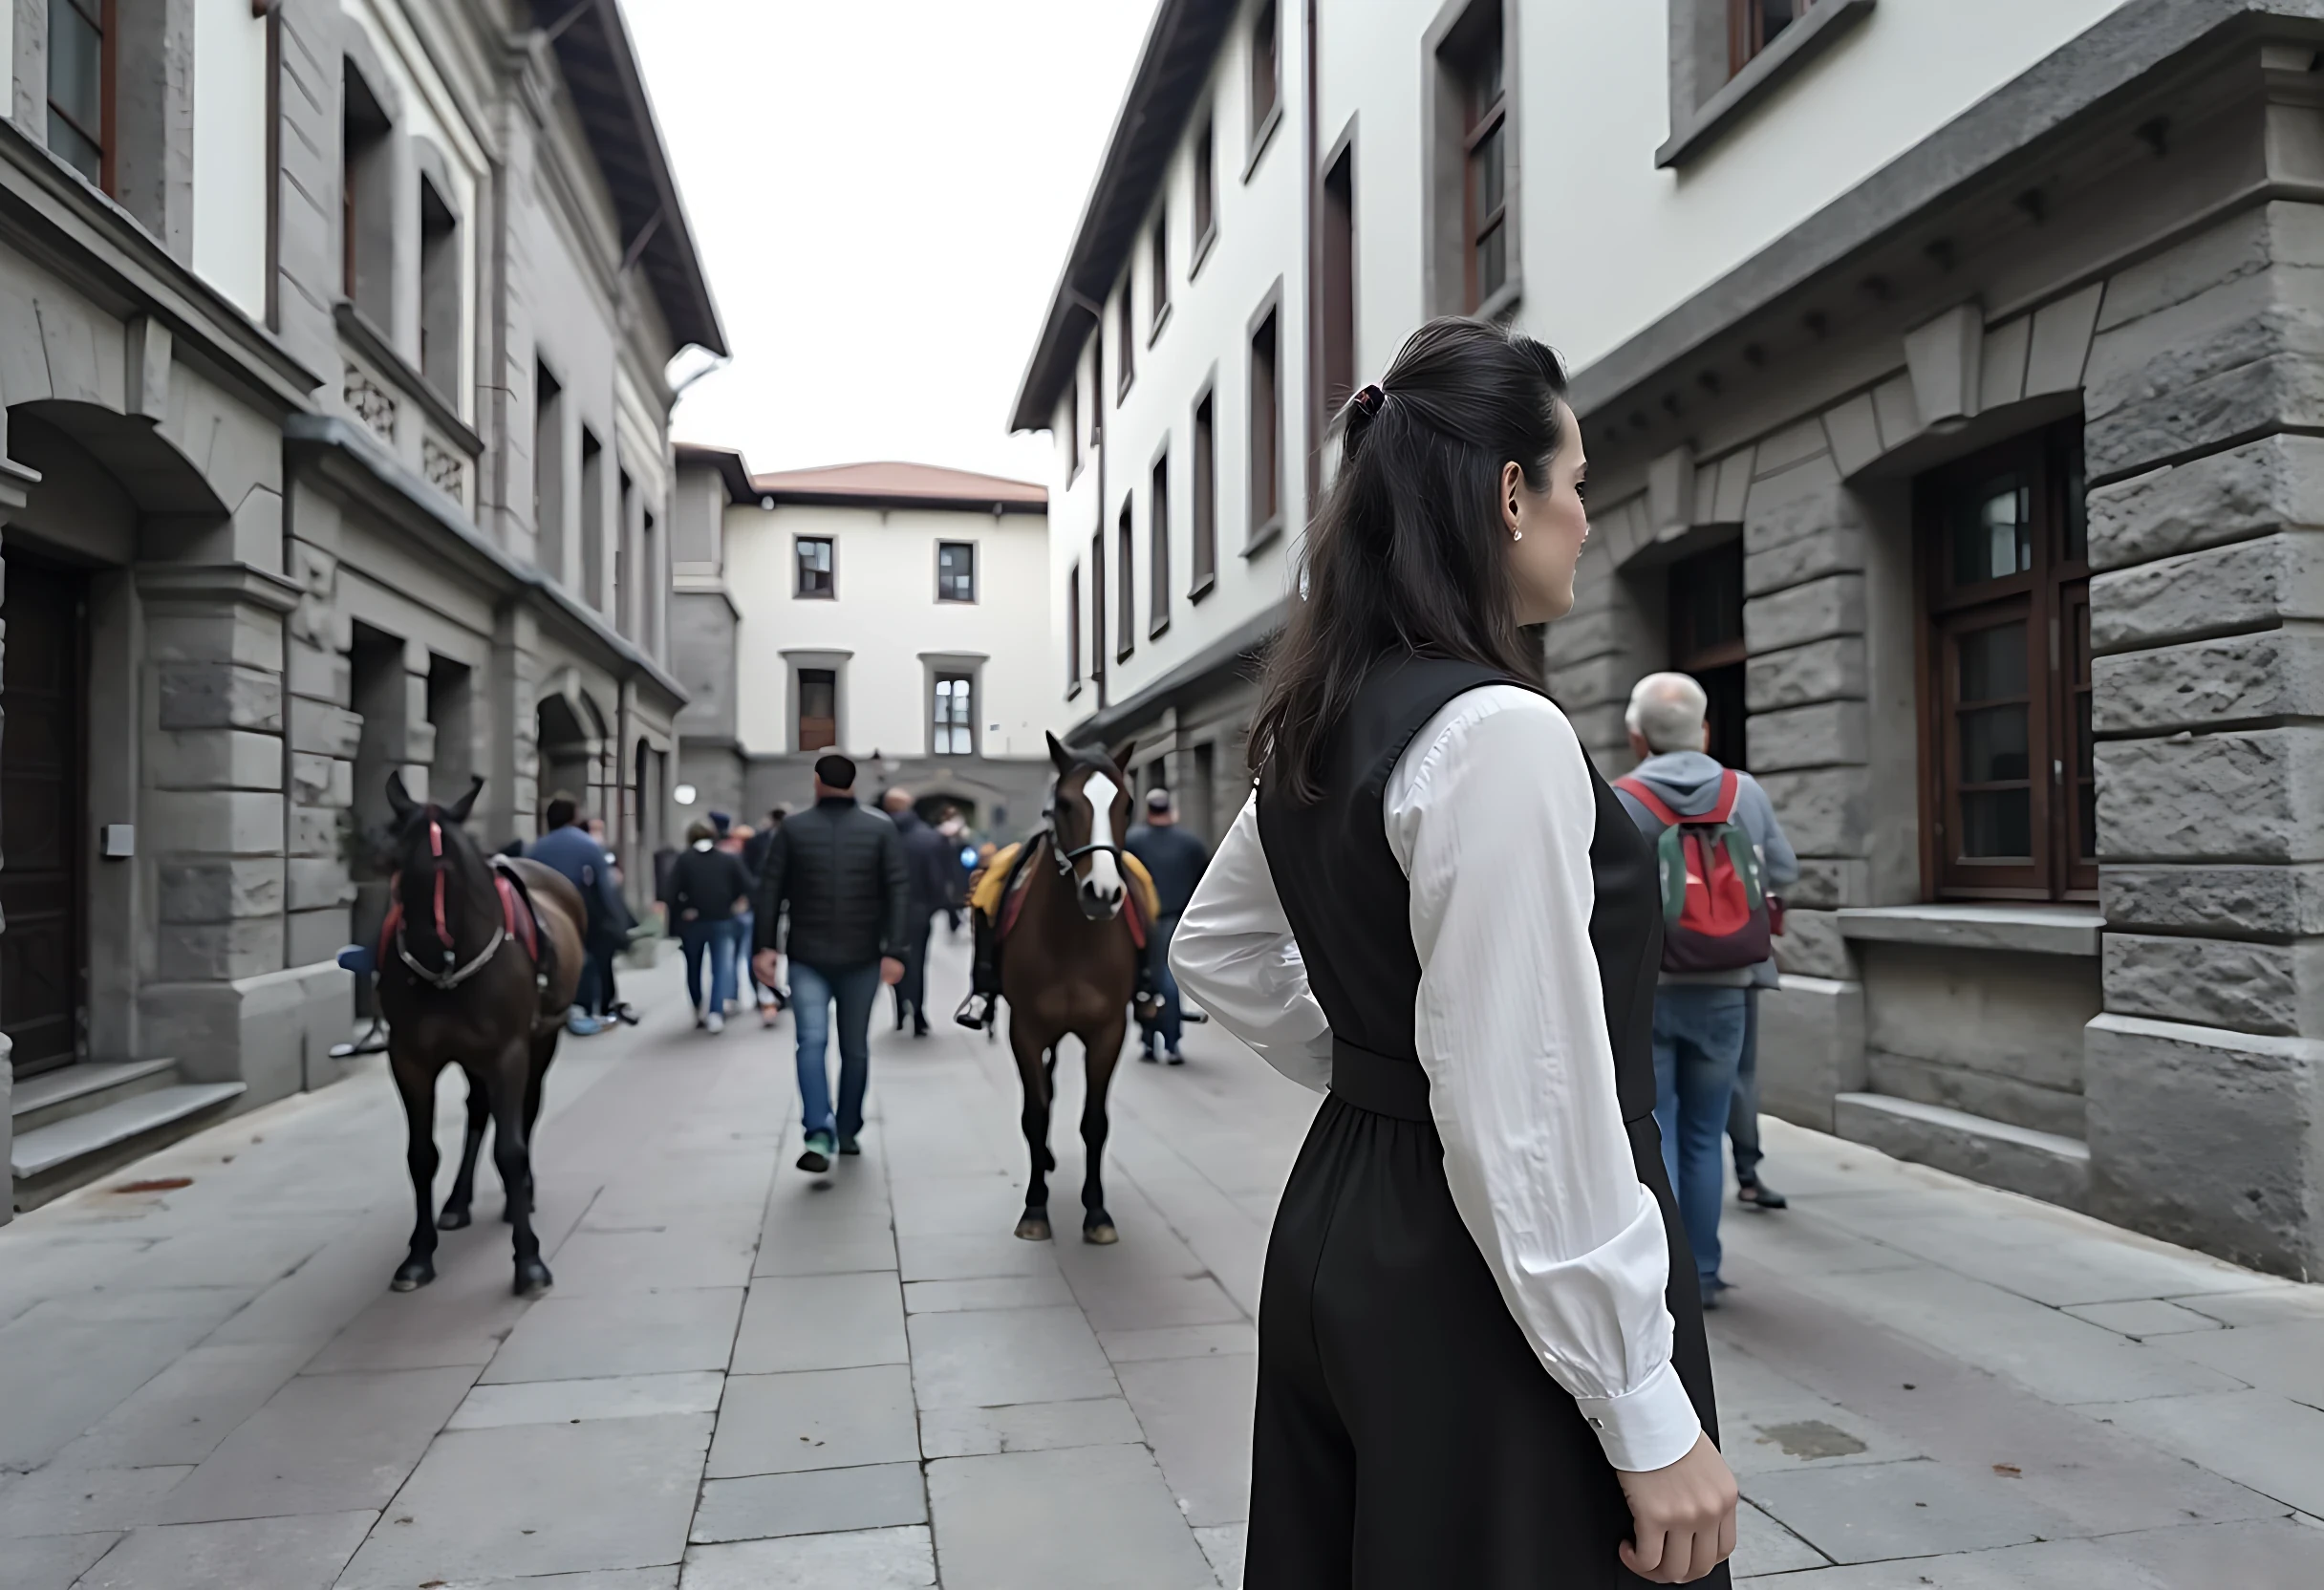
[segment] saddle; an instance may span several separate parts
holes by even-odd
[[[1029,863],[1037,854],[1044,853],[1049,841],[1045,832],[1030,841],[1008,847],[998,853],[972,886],[970,906],[994,924],[998,939],[1004,944],[1022,909]],[[1148,924],[1158,915],[1158,894],[1143,864],[1126,850],[1118,853],[1130,885],[1124,912],[1134,943],[1142,952],[1148,945]]]

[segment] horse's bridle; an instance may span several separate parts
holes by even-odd
[[[1060,875],[1070,881],[1074,875],[1074,864],[1083,857],[1101,852],[1114,855],[1118,864],[1126,853],[1123,845],[1093,842],[1071,849],[1065,848],[1058,831],[1056,802],[1053,796],[1047,815],[1047,848]]]
[[[455,954],[446,918],[441,828],[437,818],[429,819],[431,853],[438,863],[434,870],[433,905],[435,929],[442,945],[443,968],[432,972],[412,956],[406,945],[404,923],[398,922],[395,946],[399,959],[416,978],[438,990],[448,992],[463,984],[492,959],[508,936],[505,920],[496,923],[492,935],[484,949],[467,962],[453,966]]]

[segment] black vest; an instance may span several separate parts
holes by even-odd
[[[1348,1104],[1409,1120],[1429,1121],[1426,1076],[1418,1064],[1413,1021],[1420,969],[1409,934],[1409,888],[1385,835],[1383,806],[1387,782],[1413,737],[1455,697],[1489,683],[1539,688],[1475,664],[1439,659],[1388,659],[1374,669],[1326,744],[1322,782],[1327,793],[1314,806],[1302,806],[1261,776],[1258,816],[1262,847],[1312,990],[1329,1021],[1334,1041],[1333,1090]],[[1650,1034],[1663,927],[1653,852],[1619,800],[1592,767],[1597,821],[1590,854],[1596,898],[1589,925],[1616,1069],[1619,1103],[1625,1123],[1651,1115],[1655,1100]]]

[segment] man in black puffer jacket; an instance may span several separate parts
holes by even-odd
[[[831,1153],[856,1154],[869,1065],[869,1021],[878,987],[903,978],[909,884],[902,846],[894,824],[856,804],[854,763],[836,752],[821,757],[814,765],[815,806],[785,820],[768,848],[757,895],[754,967],[770,986],[776,974],[777,925],[787,903],[791,992],[806,1142],[798,1168],[814,1173],[828,1170]],[[839,1097],[834,1114],[826,1066],[831,1006],[836,1001],[841,1069]]]

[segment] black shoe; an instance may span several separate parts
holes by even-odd
[[[796,1163],[799,1170],[812,1173],[823,1173],[830,1169],[829,1155],[832,1148],[832,1137],[828,1132],[817,1131],[807,1134],[805,1150]]]
[[[994,1002],[992,997],[981,993],[972,992],[956,1011],[955,1020],[958,1024],[975,1030],[987,1029],[993,1016]]]
[[[1737,1194],[1738,1202],[1746,1206],[1768,1211],[1778,1211],[1788,1208],[1788,1199],[1756,1178],[1739,1182]]]
[[[1167,1064],[1173,1066],[1179,1066],[1185,1064],[1184,1054],[1174,1049],[1167,1052],[1166,1056]]]
[[[857,1138],[853,1136],[842,1136],[838,1144],[838,1153],[843,1156],[859,1156],[862,1151]]]
[[[924,1016],[918,1016],[914,1020],[912,1036],[915,1039],[925,1039],[931,1036],[931,1027]]]

